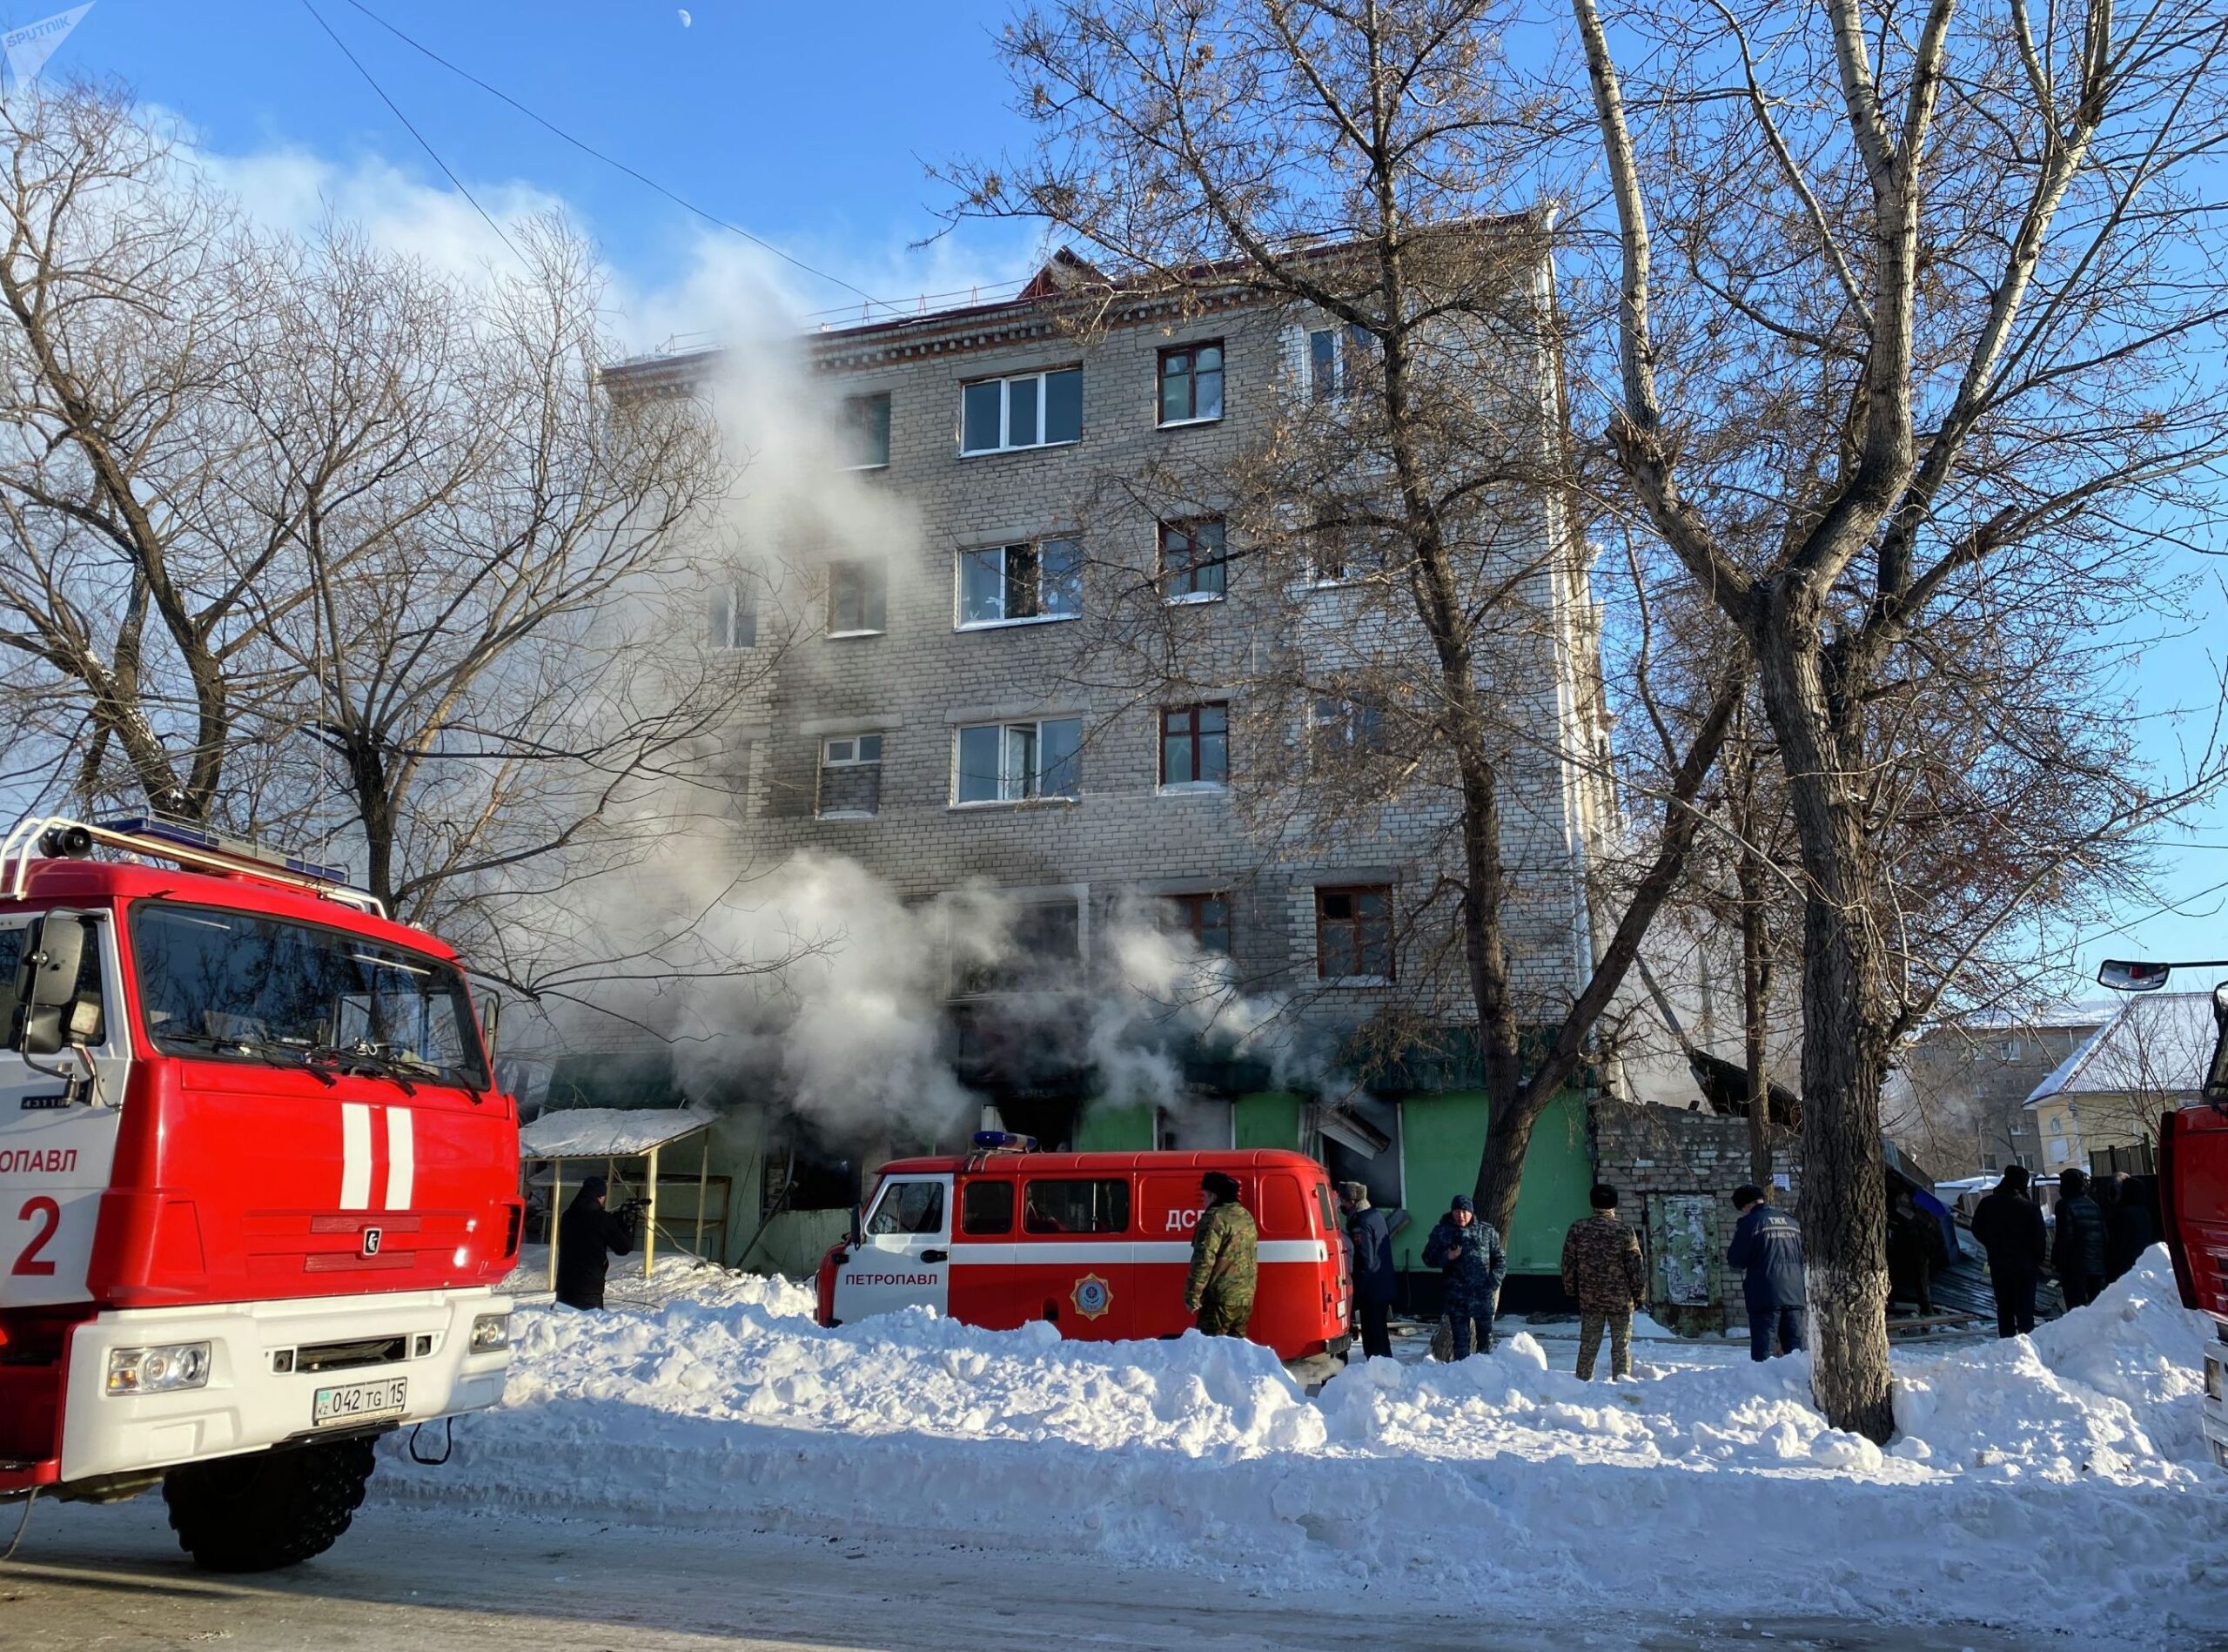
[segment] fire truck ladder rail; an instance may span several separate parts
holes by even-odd
[[[254,856],[56,816],[30,817],[21,822],[0,843],[0,896],[17,901],[26,895],[30,869],[47,833],[57,829],[83,831],[90,842],[147,858],[171,861],[190,870],[204,870],[258,880],[273,885],[310,892],[383,918],[386,916],[381,903],[373,896],[330,879],[317,877]]]

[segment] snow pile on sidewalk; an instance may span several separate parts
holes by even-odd
[[[1190,1335],[1175,1343],[1065,1344],[1046,1326],[992,1334],[916,1311],[821,1331],[800,1291],[724,1286],[641,1310],[524,1309],[507,1408],[459,1423],[454,1463],[429,1472],[391,1456],[375,1496],[706,1526],[734,1523],[1037,1552],[1094,1553],[1115,1563],[1223,1569],[1289,1597],[1322,1589],[1396,1591],[1406,1602],[1489,1607],[1505,1619],[1660,1605],[1667,1591],[1703,1611],[1768,1610],[2059,1626],[2094,1644],[2117,1635],[2150,1642],[2228,1631],[2228,1563],[2216,1554],[2228,1512],[2228,1481],[2205,1461],[2193,1423],[2202,1320],[2179,1309],[2160,1252],[2100,1300],[2033,1339],[1931,1359],[1897,1359],[1899,1438],[1888,1451],[1829,1427],[1809,1403],[1804,1360],[1665,1372],[1643,1365],[1637,1383],[1581,1385],[1520,1333],[1489,1356],[1451,1367],[1358,1364],[1309,1400],[1265,1349]]]

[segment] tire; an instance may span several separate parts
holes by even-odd
[[[233,1573],[265,1571],[293,1565],[325,1551],[348,1528],[375,1467],[373,1444],[368,1438],[317,1442],[180,1467],[166,1474],[163,1494],[181,1546],[204,1569]]]

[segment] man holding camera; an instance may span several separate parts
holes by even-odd
[[[636,1219],[647,1201],[629,1200],[616,1215],[605,1209],[607,1184],[602,1176],[588,1176],[560,1218],[558,1230],[557,1300],[567,1306],[582,1310],[603,1308],[609,1255],[629,1252],[634,1244]]]

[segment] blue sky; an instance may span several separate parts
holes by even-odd
[[[391,24],[663,186],[880,299],[902,301],[1025,275],[1038,238],[1027,227],[974,225],[923,249],[944,197],[923,164],[1017,144],[1024,136],[990,45],[1009,0],[915,0],[910,3],[797,5],[793,0],[696,0],[686,9],[639,0],[366,0]],[[299,0],[99,0],[47,71],[111,76],[189,122],[225,180],[269,218],[305,219],[325,203],[437,258],[485,258],[500,248]],[[496,216],[527,205],[561,205],[596,238],[618,279],[614,301],[628,339],[647,346],[674,333],[733,324],[727,290],[741,277],[797,312],[857,303],[852,293],[768,259],[561,140],[412,50],[346,0],[311,0],[409,119]],[[2069,989],[2104,956],[2228,957],[2228,807],[2214,805],[2184,831],[2149,834],[2162,848],[2158,888],[2074,950]],[[2208,731],[2227,608],[2218,565],[2189,565],[2206,583],[2198,627],[2144,650],[2131,681],[2151,711],[2149,755],[2170,777]],[[61,10],[60,0],[7,1],[0,15],[11,27]]]

